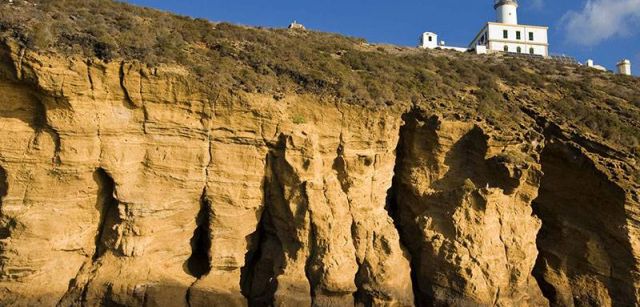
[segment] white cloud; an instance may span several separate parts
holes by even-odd
[[[530,8],[536,10],[540,10],[544,9],[545,4],[544,1],[545,0],[531,0],[530,3]]]
[[[596,45],[612,37],[627,36],[637,33],[640,27],[640,0],[588,0],[581,12],[570,11],[563,16],[561,23],[567,35],[568,40],[581,45],[590,46]]]

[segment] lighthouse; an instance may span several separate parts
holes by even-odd
[[[526,25],[522,25],[518,23],[518,0],[494,0],[493,2],[497,17],[495,22],[488,22],[480,31],[469,45],[469,49],[474,50],[485,50],[489,53],[499,52],[519,54],[525,54],[545,57],[549,55],[548,33],[548,27],[544,26]]]
[[[494,7],[496,11],[497,15],[497,23],[517,25],[518,23],[517,11],[518,5],[517,0],[494,0]]]

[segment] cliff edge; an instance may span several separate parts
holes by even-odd
[[[640,304],[640,80],[547,60],[496,55],[476,55],[369,44],[363,40],[310,31],[252,28],[192,19],[109,1],[40,1],[0,3],[0,306],[341,306],[352,305],[379,306],[628,306]]]

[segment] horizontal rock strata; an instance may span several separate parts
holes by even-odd
[[[194,80],[183,67],[163,65],[153,69],[135,62],[104,62],[31,53],[9,43],[0,55],[0,306],[266,306],[446,306],[523,306],[640,305],[638,189],[624,177],[626,162],[598,150],[592,144],[549,122],[536,110],[526,110],[532,120],[522,127],[521,138],[514,138],[480,120],[456,118],[417,104],[377,107],[357,106],[301,93],[277,97],[229,90],[213,97],[191,90]]]

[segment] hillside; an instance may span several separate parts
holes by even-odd
[[[377,305],[620,306],[640,304],[640,80],[550,60],[497,54],[481,55],[370,44],[361,39],[313,31],[255,28],[189,18],[106,0],[14,1],[0,5],[0,305],[118,306],[305,305]]]
[[[135,60],[151,67],[161,64],[179,64],[190,70],[203,89],[213,91],[212,95],[229,89],[280,96],[289,93],[309,93],[346,102],[373,106],[387,104],[415,104],[467,113],[471,117],[479,113],[496,120],[506,117],[500,124],[518,119],[527,96],[508,103],[504,95],[508,88],[520,97],[530,92],[542,92],[543,97],[533,97],[540,108],[550,111],[585,132],[630,149],[638,150],[640,96],[635,91],[640,85],[640,78],[613,75],[581,67],[567,66],[551,61],[489,57],[420,51],[403,47],[369,45],[363,40],[325,33],[251,28],[178,16],[115,2],[98,0],[84,0],[42,1],[17,1],[12,5],[4,4],[1,14],[0,27],[3,37],[13,39],[31,50],[82,56],[106,61]],[[460,95],[467,99],[464,104],[460,103]]]

